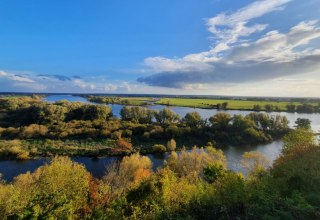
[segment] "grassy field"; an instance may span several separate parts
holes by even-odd
[[[288,102],[266,101],[256,101],[236,100],[232,100],[210,99],[200,99],[178,98],[163,98],[156,102],[156,104],[168,105],[177,106],[181,106],[199,108],[215,108],[215,105],[219,104],[226,102],[228,103],[227,109],[242,110],[252,110],[254,106],[255,105],[259,105],[261,106],[261,110],[265,110],[265,105],[270,104],[268,105],[278,106],[279,110],[284,111],[286,110],[286,106],[289,104],[292,104],[299,105],[303,103],[299,102]],[[316,104],[314,103],[309,103],[312,104]]]

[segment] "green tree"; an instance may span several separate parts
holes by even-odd
[[[196,127],[200,125],[201,123],[202,118],[201,117],[199,113],[197,112],[190,112],[192,113],[187,113],[184,118],[184,122],[189,126],[192,127]]]
[[[38,168],[34,173],[30,173],[22,174],[16,177],[13,184],[6,186],[10,189],[12,186],[15,192],[9,192],[9,198],[2,200],[1,198],[0,206],[2,210],[1,214],[5,217],[11,218],[34,219],[66,219],[79,218],[79,215],[86,206],[89,195],[89,183],[91,179],[91,175],[86,170],[84,166],[73,162],[67,158],[60,157],[53,159],[51,163]]]
[[[312,131],[304,129],[297,129],[290,131],[283,139],[284,143],[283,152],[287,152],[288,151],[295,146],[304,145],[314,145],[315,143],[315,138],[313,133],[312,132]]]
[[[174,112],[168,108],[165,108],[160,111],[156,113],[155,114],[155,118],[158,123],[163,124],[169,124],[178,122],[180,118],[179,115]]]
[[[295,122],[296,125],[294,126],[298,129],[305,129],[310,130],[311,128],[311,120],[302,118],[298,118]]]

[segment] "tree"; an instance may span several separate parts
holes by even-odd
[[[298,118],[295,122],[296,125],[294,126],[298,129],[305,129],[310,130],[311,128],[311,120],[302,118]]]
[[[283,152],[287,152],[288,151],[292,148],[296,146],[304,145],[308,146],[316,144],[315,143],[315,138],[313,133],[312,132],[312,131],[304,129],[297,129],[290,131],[283,139],[284,143]]]
[[[122,120],[127,121],[128,121],[132,120],[131,112],[131,108],[128,106],[124,106],[120,111],[120,115]]]
[[[225,102],[221,104],[221,108],[225,110],[226,110],[228,106],[228,102]]]
[[[110,107],[105,105],[85,105],[84,107],[84,111],[83,120],[92,120],[90,121],[97,120],[105,120],[109,118],[112,114],[112,111]]]
[[[225,131],[228,130],[230,124],[229,124],[232,118],[231,117],[228,113],[221,112],[209,118],[209,120],[212,126],[215,130],[221,130]]]
[[[179,115],[174,112],[168,108],[165,108],[160,111],[156,113],[155,114],[155,118],[158,123],[163,124],[169,124],[173,123],[178,122],[180,118]]]
[[[102,179],[103,185],[111,187],[111,191],[109,196],[115,196],[124,192],[133,186],[138,184],[145,179],[149,177],[152,173],[152,162],[148,157],[137,154],[131,154],[133,155],[123,157],[120,163],[116,163],[111,165],[107,169],[106,175]]]
[[[203,170],[203,176],[204,180],[208,182],[208,183],[212,183],[216,181],[217,179],[221,178],[226,174],[226,170],[222,165],[216,164],[208,164]]]
[[[242,156],[241,164],[245,169],[249,175],[255,174],[256,173],[262,170],[264,170],[270,166],[270,162],[262,153],[254,151],[250,151],[252,152],[245,152]]]
[[[316,198],[318,202],[320,198],[320,172],[319,174],[320,166],[320,150],[319,146],[311,145],[302,143],[302,144],[293,146],[282,154],[274,163],[271,173],[272,175],[278,183],[281,183],[280,188],[282,192],[286,195],[299,192],[308,201],[316,206],[320,203],[314,203]],[[315,199],[311,199],[310,196],[314,198]]]
[[[192,127],[196,127],[200,125],[201,123],[201,119],[202,121],[200,114],[197,112],[190,112],[192,113],[187,113],[184,118],[184,122],[189,126]]]
[[[188,152],[184,148],[179,155],[175,152],[171,153],[171,154],[166,162],[167,167],[176,173],[180,177],[187,176],[192,179],[196,178],[203,177],[203,173],[204,169],[209,165],[214,165],[223,167],[225,170],[226,166],[226,159],[222,151],[215,149],[212,147],[207,147],[205,152],[204,148],[199,149],[195,147],[192,151]]]
[[[42,125],[35,124],[31,124],[31,125],[24,127],[22,131],[21,136],[25,138],[33,138],[42,137],[48,134],[48,128],[46,126]]]
[[[66,107],[53,104],[37,104],[32,106],[31,106],[29,110],[27,111],[31,112],[31,114],[32,122],[36,124],[46,125],[47,124],[58,124],[64,121],[66,116],[67,111]]]
[[[10,193],[12,196],[4,200],[0,198],[1,215],[9,218],[44,219],[61,219],[80,218],[80,213],[85,210],[87,203],[87,199],[89,196],[89,183],[91,179],[91,175],[86,170],[84,166],[73,162],[69,159],[64,157],[59,157],[53,159],[50,163],[39,168],[33,173],[22,174],[15,178],[13,185],[7,185],[8,188],[14,187],[15,194]],[[3,202],[8,204],[1,204]]]
[[[258,104],[257,104],[253,106],[253,110],[256,111],[260,111],[261,110],[261,106]]]
[[[294,104],[288,104],[286,107],[288,112],[295,112],[296,110],[296,105]]]
[[[138,106],[126,106],[121,109],[120,113],[122,120],[128,121],[133,120],[140,123],[151,123],[154,114],[152,110],[148,110],[147,108]]]
[[[265,110],[268,112],[270,112],[274,110],[274,106],[270,104],[266,104],[265,106]]]
[[[176,147],[176,141],[174,139],[170,139],[167,143],[167,150],[170,151],[175,151]]]

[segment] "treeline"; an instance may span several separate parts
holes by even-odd
[[[319,105],[314,105],[305,103],[303,104],[298,105],[294,104],[288,104],[286,107],[286,111],[288,112],[307,113],[320,113],[320,103],[317,104]],[[254,105],[252,110],[256,111],[260,111],[264,110],[268,112],[278,112],[283,110],[278,106],[270,104],[267,104],[263,106],[262,106],[258,104],[256,105]]]
[[[148,105],[147,101],[145,101],[142,99],[134,99],[117,97],[99,96],[85,96],[86,99],[91,102],[103,104],[112,104],[129,105],[137,105],[141,106]]]
[[[265,143],[282,136],[289,131],[287,118],[279,115],[273,116],[263,113],[252,113],[246,116],[236,115],[232,116],[226,113],[221,112],[207,119],[203,119],[197,112],[190,112],[182,118],[177,114],[168,108],[158,111],[150,110],[143,107],[133,107],[125,106],[121,111],[121,120],[113,117],[110,106],[65,102],[47,103],[33,100],[28,102],[23,99],[0,99],[0,109],[1,113],[0,120],[0,156],[17,155],[16,150],[12,153],[8,147],[2,147],[11,144],[6,141],[17,139],[21,140],[19,148],[30,152],[30,156],[42,155],[47,153],[62,154],[68,154],[69,150],[56,146],[55,142],[71,140],[89,140],[100,141],[93,151],[90,143],[90,154],[106,155],[113,154],[125,154],[140,151],[145,153],[153,151],[152,146],[156,144],[165,144],[168,140],[175,139],[180,149],[183,145],[190,147],[195,144],[211,142],[220,145],[232,144],[233,145]],[[51,146],[39,149],[39,143],[36,150],[30,150],[31,140],[45,141],[51,139]],[[79,155],[83,155],[86,151],[85,147],[74,146],[78,151]],[[107,145],[105,140],[109,140]]]
[[[257,152],[248,152],[244,154],[241,163],[246,172],[246,176],[228,170],[225,156],[222,151],[209,146],[204,149],[193,149],[192,151],[172,152],[164,166],[156,171],[152,171],[152,164],[149,158],[135,154],[123,158],[121,162],[113,164],[107,168],[105,176],[101,179],[96,179],[81,165],[65,157],[54,158],[50,163],[39,168],[32,173],[22,174],[16,177],[12,183],[6,183],[0,180],[0,219],[156,219],[293,219],[320,219],[320,205],[320,165],[319,161],[320,153],[320,147],[313,144],[313,135],[306,130],[294,130],[285,139],[285,147],[280,157],[269,167],[270,163],[264,156]]]
[[[297,105],[291,104],[287,105],[287,111],[290,112],[307,113],[320,113],[320,103],[317,105],[305,104]]]
[[[121,100],[120,97],[114,97],[98,96],[86,96],[85,99],[86,97],[88,101],[97,103],[106,104],[121,104]]]

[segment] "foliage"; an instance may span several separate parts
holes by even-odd
[[[152,172],[152,164],[149,158],[135,154],[125,157],[118,163],[113,164],[108,168],[105,176],[100,180],[92,178],[82,165],[76,163],[65,157],[55,158],[50,163],[38,168],[35,172],[18,175],[11,184],[0,181],[0,216],[4,219],[308,219],[319,219],[320,203],[320,164],[318,159],[320,155],[319,146],[309,145],[296,145],[282,154],[269,169],[260,170],[268,164],[263,157],[255,152],[251,152],[244,155],[245,164],[253,173],[246,179],[240,174],[226,170],[226,159],[221,151],[209,146],[205,149],[195,148],[190,152],[184,151],[180,153],[172,152],[165,167]]]
[[[172,139],[168,141],[167,144],[167,150],[170,151],[175,151],[176,149],[176,141],[173,139]]]
[[[267,169],[270,165],[270,161],[261,153],[251,151],[253,152],[245,152],[242,156],[241,164],[246,170],[249,175],[252,175]]]
[[[190,148],[196,144],[203,145],[208,142],[212,142],[218,145],[251,144],[265,143],[275,138],[281,137],[288,132],[288,120],[282,116],[273,116],[263,113],[252,113],[244,117],[240,115],[231,116],[222,112],[212,116],[209,120],[203,120],[197,111],[188,113],[181,120],[178,115],[169,108],[165,108],[160,111],[154,111],[138,106],[126,106],[121,110],[122,120],[111,117],[111,107],[104,105],[95,105],[76,102],[72,103],[65,101],[53,103],[42,102],[36,98],[13,98],[8,107],[8,101],[0,99],[3,105],[0,121],[0,130],[1,140],[18,140],[38,143],[47,140],[52,140],[51,146],[38,146],[41,144],[28,144],[21,147],[23,151],[19,157],[24,158],[37,156],[66,155],[126,155],[131,152],[142,150],[144,152],[153,152],[153,144],[165,144],[165,140],[170,140],[167,145],[167,151],[172,151],[183,146]],[[0,156],[10,155],[10,158],[17,158],[19,154],[11,154],[7,146],[0,149]],[[68,144],[77,141],[85,141],[98,144],[95,146],[90,145],[82,146]],[[228,106],[227,102],[221,102],[223,106]],[[65,144],[58,143],[61,141],[65,142]],[[107,145],[101,143],[105,141]],[[175,140],[179,143],[178,147]]]
[[[169,124],[173,123],[178,122],[179,118],[180,118],[179,115],[174,112],[168,108],[165,108],[160,111],[155,113],[155,118],[158,123],[163,124]]]
[[[0,194],[1,199],[0,200],[1,214],[3,218],[20,218],[24,219],[41,218],[39,219],[48,218],[55,219],[76,218],[85,215],[87,200],[89,193],[89,184],[91,177],[90,175],[82,165],[73,162],[67,158],[54,158],[50,164],[41,167],[31,174],[30,173],[22,174],[15,178],[13,183],[2,187],[5,191]],[[9,196],[6,198],[2,196]]]
[[[305,129],[310,130],[311,128],[311,121],[308,119],[298,118],[295,122],[297,130],[298,129]]]
[[[183,119],[186,124],[191,127],[196,127],[201,125],[202,118],[201,117],[199,113],[197,112],[190,112],[185,115],[184,119]]]
[[[155,144],[155,146],[154,144],[152,148],[153,152],[159,153],[163,153],[167,151],[165,150],[167,150],[165,146],[160,144]]]
[[[128,121],[133,120],[140,123],[151,123],[154,113],[152,110],[148,110],[147,108],[136,106],[132,107],[126,106],[121,109],[120,113],[122,120]]]
[[[314,135],[310,130],[302,129],[297,129],[289,132],[283,139],[284,143],[283,152],[285,152],[296,146],[303,145],[301,146],[310,145],[314,145],[315,141],[315,139]]]
[[[193,178],[199,176],[203,176],[203,170],[209,165],[215,164],[226,168],[226,159],[221,150],[214,149],[213,147],[207,147],[206,150],[202,149],[193,148],[192,152],[187,152],[186,150],[182,150],[181,153],[172,152],[166,163],[169,168],[173,171],[180,177],[185,176],[183,177],[188,177]]]

